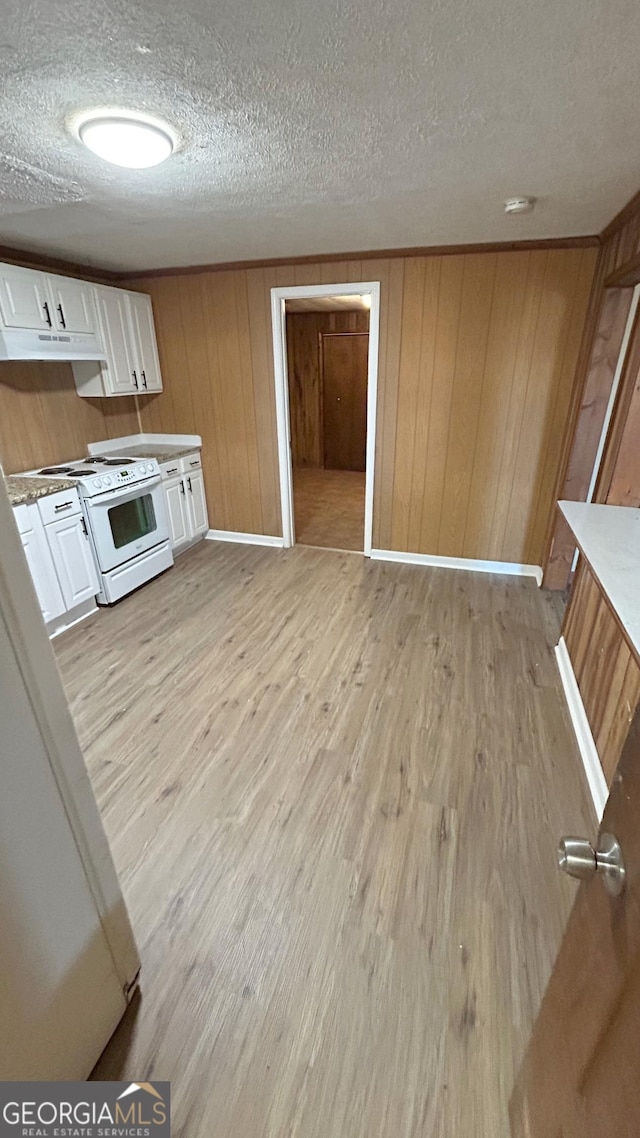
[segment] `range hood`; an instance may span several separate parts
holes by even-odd
[[[31,360],[102,361],[107,358],[97,336],[93,333],[67,333],[55,331],[49,332],[4,327],[0,327],[0,360]]]

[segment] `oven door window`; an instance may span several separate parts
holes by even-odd
[[[157,526],[152,494],[148,493],[122,503],[114,505],[108,509],[108,515],[114,547],[119,549],[137,541],[154,531]]]

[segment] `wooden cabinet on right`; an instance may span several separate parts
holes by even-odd
[[[585,559],[580,557],[569,603],[563,623],[562,632],[607,784],[610,786],[640,698],[640,663],[629,640],[608,599],[602,590]]]

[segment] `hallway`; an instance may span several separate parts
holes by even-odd
[[[343,550],[364,551],[365,473],[359,471],[312,468],[296,468],[294,472],[294,505],[296,542],[305,545]]]

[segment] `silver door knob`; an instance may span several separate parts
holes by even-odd
[[[560,841],[558,849],[558,865],[561,870],[571,876],[584,880],[596,875],[601,876],[606,889],[613,896],[621,896],[625,885],[625,869],[621,848],[616,838],[610,834],[602,833],[596,851],[588,840],[572,837],[563,837]]]

